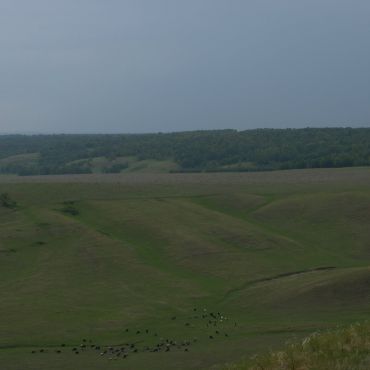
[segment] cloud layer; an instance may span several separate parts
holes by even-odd
[[[369,46],[370,24],[370,4],[368,0],[304,0],[300,1],[286,0],[108,0],[1,0],[0,5],[0,132],[148,132],[222,128],[289,127],[345,125],[370,126],[370,50]]]

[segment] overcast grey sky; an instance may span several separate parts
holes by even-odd
[[[31,0],[0,0],[0,132],[147,132],[226,128],[333,126],[370,126],[370,0]]]

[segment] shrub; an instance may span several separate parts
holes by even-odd
[[[13,200],[8,193],[1,193],[0,196],[0,205],[3,207],[7,208],[12,209],[16,208],[17,204],[16,201]]]

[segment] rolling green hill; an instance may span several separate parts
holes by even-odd
[[[8,370],[127,369],[220,369],[244,356],[280,347],[287,339],[303,337],[316,330],[368,319],[370,306],[370,170],[366,168],[283,171],[259,173],[221,174],[136,174],[21,177],[12,176],[0,177],[0,193],[7,193],[16,203],[15,207],[0,206],[0,368]]]

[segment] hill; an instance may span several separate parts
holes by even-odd
[[[52,363],[54,370],[81,369],[219,369],[243,356],[264,352],[268,348],[280,348],[287,339],[305,337],[311,332],[368,319],[370,306],[370,255],[369,251],[370,171],[366,168],[279,171],[254,173],[166,174],[133,174],[54,176],[0,177],[0,193],[6,201],[0,208],[0,368],[8,370],[47,370]]]
[[[231,172],[289,169],[364,166],[370,165],[370,128],[308,128],[306,129],[263,129],[243,131],[229,130],[201,131],[161,134],[121,135],[38,135],[28,136],[16,135],[0,136],[0,173],[26,175],[49,174],[144,172]]]

